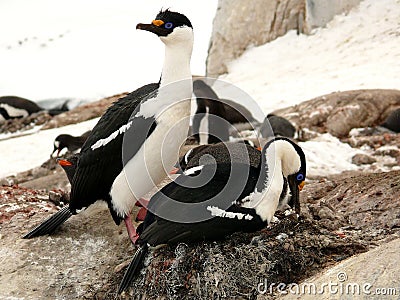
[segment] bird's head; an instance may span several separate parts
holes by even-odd
[[[57,152],[56,157],[58,157],[61,151],[62,150],[67,147],[66,143],[65,141],[68,135],[62,134],[58,136],[57,136],[54,141],[54,146],[53,151],[51,155],[52,157],[56,151]]]
[[[145,30],[153,33],[160,37],[160,38],[166,45],[171,44],[183,42],[187,42],[189,40],[193,40],[193,30],[192,25],[190,21],[185,15],[175,12],[171,11],[167,9],[159,12],[154,20],[149,24],[145,24],[141,23],[137,24],[136,28],[141,30]]]
[[[298,213],[300,213],[300,208],[299,193],[302,189],[305,183],[306,173],[306,158],[303,149],[290,139],[285,137],[276,137],[264,146],[263,153],[265,155],[275,155],[276,159],[281,161],[282,175],[287,179],[291,194],[288,204]]]

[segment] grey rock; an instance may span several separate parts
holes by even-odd
[[[369,155],[365,154],[357,153],[359,154],[355,154],[352,158],[352,163],[358,165],[372,164],[372,163],[376,162],[376,159],[373,157]]]
[[[351,8],[358,4],[361,0],[343,0],[339,1],[319,0],[254,0],[250,1],[242,0],[219,0],[218,7],[214,21],[212,34],[207,61],[207,76],[215,77],[227,72],[227,65],[233,60],[239,57],[247,48],[264,44],[286,34],[289,30],[297,30],[298,33],[310,33],[313,28],[326,25],[336,14],[346,12]]]
[[[398,299],[399,291],[400,268],[398,268],[399,255],[398,250],[400,246],[400,239],[396,239],[372,250],[352,257],[338,264],[331,268],[323,270],[319,275],[309,278],[298,284],[299,288],[306,283],[315,286],[319,291],[324,284],[334,283],[339,291],[330,293],[327,287],[323,293],[318,293],[318,299],[394,299]],[[309,293],[300,293],[295,295],[288,292],[287,296],[280,298],[285,300],[294,299],[316,299],[316,295],[312,295]],[[385,296],[377,294],[377,288],[387,293]],[[340,285],[344,288],[342,293],[339,289]]]

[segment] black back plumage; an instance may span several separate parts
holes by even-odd
[[[290,121],[283,117],[277,116],[273,114],[269,114],[264,120],[262,126],[260,127],[260,131],[261,135],[265,138],[277,136],[281,136],[290,138],[294,138],[296,131],[296,129]]]
[[[211,179],[205,184],[199,187],[197,183],[203,179],[199,178],[200,171],[190,175],[182,175],[173,182],[167,185],[151,198],[148,208],[148,213],[144,222],[138,231],[142,231],[138,243],[148,243],[153,246],[165,243],[172,244],[180,242],[192,242],[204,240],[213,240],[220,239],[236,231],[254,231],[262,228],[266,225],[255,212],[254,209],[243,208],[232,202],[239,201],[248,195],[255,189],[260,170],[260,165],[256,168],[243,164],[233,164],[218,164]],[[213,206],[213,202],[205,202],[215,197],[215,205],[221,208],[228,207],[225,211],[253,215],[253,220],[240,220],[236,218],[212,217],[206,206]],[[203,218],[203,213],[198,210],[203,210],[207,220],[195,223],[169,221],[162,217],[166,214],[173,218],[176,211],[177,217],[191,219],[191,215]],[[204,203],[204,206],[198,207],[185,206],[178,210],[169,202],[165,201],[165,196],[181,203]],[[235,181],[234,169],[241,172],[248,169],[247,181],[242,182],[242,178],[237,178],[237,185]],[[205,165],[201,172],[207,174],[207,169],[213,172],[211,165]],[[229,183],[232,188],[224,190],[229,179],[234,181]]]
[[[197,166],[201,163],[203,164],[208,162],[213,163],[214,162],[218,164],[229,163],[239,163],[248,162],[251,166],[256,168],[259,166],[261,159],[261,152],[254,147],[243,143],[234,143],[229,142],[225,143],[220,143],[208,145],[201,145],[197,147],[192,149],[185,161],[185,157],[180,158],[180,166],[183,170]]]
[[[193,91],[196,97],[197,107],[195,115],[193,117],[193,124],[192,128],[194,137],[199,143],[200,139],[199,132],[200,128],[200,124],[202,120],[206,115],[208,108],[208,143],[211,144],[229,140],[229,130],[233,124],[242,123],[251,123],[256,121],[249,110],[242,105],[234,101],[226,99],[220,99],[219,97],[211,87],[202,80],[195,80],[193,83]]]
[[[94,128],[82,147],[75,175],[72,182],[71,193],[70,208],[72,212],[80,208],[86,207],[100,199],[109,201],[109,193],[113,182],[117,175],[121,172],[123,167],[122,154],[122,147],[124,134],[119,134],[109,143],[96,149],[92,150],[92,146],[100,140],[108,137],[114,132],[129,122],[133,113],[139,109],[141,103],[152,97],[159,86],[158,82],[144,86],[138,89],[114,103],[101,118]],[[133,149],[130,149],[129,155],[134,155],[151,132],[145,135],[137,138],[142,140],[135,141]],[[141,118],[134,118],[130,130],[138,131]],[[154,118],[148,118],[147,122],[155,122]],[[115,216],[113,216],[116,222]]]
[[[15,108],[20,109],[26,110],[29,114],[35,113],[44,110],[34,102],[25,98],[20,97],[16,96],[3,96],[1,97],[0,98],[0,104],[6,104]]]
[[[133,113],[139,108],[141,103],[152,97],[159,86],[158,82],[144,86],[138,89],[114,103],[100,119],[87,138],[79,154],[73,156],[72,160],[73,164],[67,168],[66,172],[71,184],[70,204],[51,216],[43,222],[28,232],[23,238],[30,238],[51,233],[55,230],[77,211],[76,210],[88,207],[96,201],[101,199],[107,201],[110,208],[111,202],[109,194],[113,181],[123,168],[122,153],[123,134],[119,134],[116,138],[106,145],[93,151],[91,147],[99,140],[107,137],[129,121]],[[135,148],[130,150],[130,155],[139,149],[142,141],[134,142]],[[111,214],[115,222],[119,224],[121,219],[110,209]],[[135,122],[139,122],[140,118],[137,118]],[[132,124],[132,130],[136,125]]]

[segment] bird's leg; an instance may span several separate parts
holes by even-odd
[[[129,237],[134,245],[139,237],[139,236],[136,231],[136,230],[133,225],[132,222],[130,214],[127,214],[124,219],[124,220],[127,230]]]
[[[147,214],[147,208],[143,207],[141,207],[138,212],[137,216],[136,217],[136,221],[144,221],[145,218]]]
[[[135,206],[147,208],[149,202],[150,201],[143,198],[140,198],[140,199],[136,201]]]

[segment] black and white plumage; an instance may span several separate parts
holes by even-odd
[[[241,124],[258,124],[258,121],[254,119],[250,111],[242,105],[234,101],[226,99],[220,99],[212,87],[202,80],[198,79],[193,82],[193,91],[196,97],[197,108],[193,118],[192,133],[197,142],[203,144],[209,144],[227,141],[229,141],[230,131],[235,131],[234,125]],[[200,136],[206,135],[205,140],[200,140]],[[253,125],[249,125],[249,130]]]
[[[58,157],[61,151],[66,148],[69,152],[74,152],[78,150],[82,147],[86,140],[89,136],[91,132],[92,131],[87,131],[82,134],[82,135],[78,136],[74,136],[67,134],[62,134],[57,136],[54,141],[54,146],[52,154],[53,156],[55,152],[57,152],[56,156]]]
[[[256,148],[246,143],[246,142],[235,142],[219,143],[207,145],[201,145],[191,149],[184,154],[180,159],[177,166],[180,169],[175,173],[181,173],[187,169],[197,166],[201,164],[214,163],[220,164],[225,163],[230,163],[249,162],[251,166],[256,167],[260,164],[261,158],[261,152]],[[202,163],[199,163],[201,159]]]
[[[191,23],[186,16],[168,10],[160,12],[151,24],[138,24],[137,28],[155,33],[165,45],[165,58],[160,82],[146,85],[140,88],[113,104],[100,119],[82,147],[71,186],[69,211],[74,214],[100,199],[107,201],[112,216],[117,225],[124,219],[130,237],[132,241],[136,233],[130,221],[130,212],[138,198],[150,191],[154,186],[164,178],[168,170],[164,170],[172,167],[176,161],[180,144],[186,139],[189,126],[190,106],[190,100],[192,92],[192,78],[190,68],[190,61],[193,44],[193,32]],[[63,217],[58,222],[57,213],[27,234],[25,238],[46,234],[52,232],[46,229],[49,223],[56,222],[58,226],[65,221]]]
[[[281,136],[290,138],[294,138],[296,133],[296,129],[292,123],[290,121],[283,117],[274,115],[275,114],[270,114],[264,119],[263,123],[260,128],[260,133],[262,137],[267,138],[273,137],[276,136]]]
[[[11,119],[22,118],[34,113],[44,110],[34,102],[27,99],[15,96],[2,96],[0,99],[0,122]]]
[[[149,246],[156,246],[162,244],[173,244],[181,242],[191,242],[220,239],[238,231],[248,232],[260,230],[271,221],[277,209],[283,208],[289,204],[299,213],[299,192],[303,186],[306,174],[306,163],[304,154],[301,148],[291,140],[283,137],[279,137],[270,141],[265,145],[261,154],[261,162],[257,168],[241,163],[209,165],[200,165],[189,169],[183,174],[152,197],[148,207],[149,211],[140,229],[140,237],[137,242],[140,246],[119,287],[119,292],[125,290],[130,284],[140,268]],[[196,186],[197,181],[201,180],[202,174],[213,173],[210,181],[201,187]],[[183,205],[179,211],[170,201],[164,201],[168,197]],[[185,222],[187,215],[198,218],[195,222]],[[207,213],[209,218],[201,220]],[[230,185],[227,189],[226,184],[231,180]],[[246,171],[244,178],[242,173]],[[238,174],[240,179],[236,180]]]
[[[26,117],[32,114],[37,113],[41,111],[46,111],[52,116],[65,112],[69,108],[64,107],[46,110],[34,102],[25,98],[20,97],[16,96],[0,96],[0,123],[1,123],[7,120],[18,119]]]

